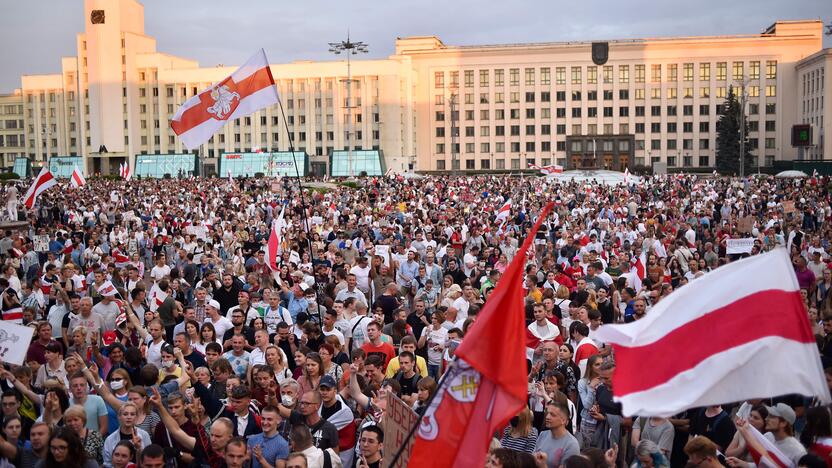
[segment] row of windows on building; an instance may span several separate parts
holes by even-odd
[[[479,126],[479,137],[489,137],[493,135],[497,137],[510,136],[521,136],[521,129],[525,131],[522,134],[528,136],[552,134],[552,126],[548,124],[538,125],[511,125],[507,127],[503,125],[492,126]],[[460,127],[451,127],[449,132],[445,126],[435,128],[435,137],[439,138],[452,137],[460,137]],[[664,133],[678,133],[679,129],[678,122],[665,122]],[[776,132],[776,120],[765,120],[763,129],[767,132]],[[663,133],[661,122],[649,122],[650,133]],[[682,122],[681,129],[682,133],[694,133],[694,122]],[[698,130],[701,134],[710,132],[710,122],[704,121],[698,123]],[[476,137],[476,126],[464,126],[464,137]],[[760,128],[760,121],[747,121],[749,132],[758,132]],[[646,123],[639,122],[634,124],[634,129],[636,134],[646,133]],[[555,134],[566,135],[566,124],[556,124],[555,129]],[[619,124],[619,134],[625,135],[629,134],[630,124]],[[592,135],[597,134],[597,124],[588,124],[587,134]],[[613,124],[604,124],[604,134],[612,134]],[[581,125],[576,123],[573,127],[573,134],[581,134]]]
[[[825,68],[814,69],[803,74],[802,79],[803,95],[812,94],[816,92],[821,93],[824,89]]]
[[[6,105],[0,106],[0,115],[19,115],[23,114],[23,105],[9,104],[11,105]]]
[[[599,117],[599,108],[602,117],[613,117],[615,108],[611,106],[599,107],[587,107],[586,117]],[[526,119],[537,118],[539,109],[539,117],[543,119],[551,118],[551,108],[526,108],[524,114]],[[679,105],[667,105],[663,114],[670,117],[679,116]],[[636,106],[632,108],[634,117],[646,117],[647,106]],[[761,106],[757,103],[748,103],[748,115],[759,115]],[[650,108],[650,116],[657,117],[662,115],[663,106],[653,104]],[[570,113],[573,118],[583,118],[583,107],[570,107]],[[683,105],[681,116],[694,116],[694,105]],[[698,109],[700,116],[710,116],[711,105],[701,104]],[[618,117],[629,117],[631,108],[627,106],[618,106]],[[508,118],[512,120],[521,119],[521,109],[509,109]],[[505,109],[494,109],[494,120],[506,120],[506,115]],[[765,103],[765,114],[772,115],[776,113],[776,103]],[[555,112],[555,118],[566,118],[567,112],[566,107],[556,107]],[[479,120],[490,120],[492,113],[487,109],[480,109],[479,114]],[[438,122],[444,122],[447,115],[445,111],[435,111],[434,120]],[[475,120],[475,110],[464,110],[464,120],[469,121]],[[449,117],[450,122],[459,121],[460,112],[456,110],[451,110]],[[723,104],[715,105],[715,109],[717,116],[723,112]]]
[[[23,135],[19,135],[13,134],[4,135],[0,134],[0,147],[18,147],[22,146],[23,142],[25,141]]]
[[[571,101],[582,101],[585,95],[587,101],[598,101],[598,90],[590,90],[585,93],[577,90],[569,92],[561,91],[555,91],[555,102],[566,102],[569,94]],[[747,87],[748,97],[760,97],[762,92],[765,97],[776,97],[777,93],[776,85],[766,85],[765,87],[751,86]],[[676,87],[665,89],[666,99],[693,99],[696,93],[693,87],[683,88],[681,94]],[[487,105],[493,100],[493,104],[504,104],[506,101],[504,92],[495,92],[492,97],[490,93],[480,93],[477,102],[482,105]],[[536,92],[530,91],[524,93],[524,102],[528,103],[541,102],[551,102],[551,92],[547,91]],[[450,98],[446,99],[444,94],[436,94],[433,101],[436,106],[453,105],[457,104],[456,96],[452,94]],[[715,98],[725,99],[728,95],[728,87],[716,87]],[[662,99],[662,88],[650,88],[650,99]],[[521,103],[521,92],[510,92],[508,103]],[[475,104],[475,93],[465,93],[463,102],[466,106]],[[645,89],[641,88],[633,90],[634,100],[645,100]],[[618,94],[619,100],[630,100],[630,89],[619,89]],[[699,88],[698,94],[700,98],[711,98],[711,91],[709,87]],[[602,90],[602,99],[606,101],[613,100],[614,90]]]
[[[587,84],[598,84],[600,67],[600,80],[607,85],[616,82],[615,65],[586,66],[554,67],[554,83],[558,85],[566,84],[568,70],[571,84],[582,84],[585,75]],[[693,81],[697,64],[689,63],[677,64],[650,64],[650,83],[661,83],[663,67],[665,71],[665,82],[679,82],[679,71],[681,67],[682,81]],[[504,86],[506,82],[504,69],[463,70],[463,87],[473,88],[475,81],[475,71],[478,75],[480,87],[489,87],[493,79],[494,86]],[[742,61],[730,62],[732,80],[741,81],[745,79],[755,80],[761,78],[761,61],[750,61],[746,70],[746,62]],[[622,84],[630,83],[630,70],[634,71],[633,82],[638,83],[645,83],[647,79],[647,64],[623,65],[618,65],[617,81]],[[524,84],[528,86],[552,84],[552,67],[535,68],[529,67],[522,69],[524,73]],[[445,78],[448,74],[450,87],[460,87],[460,71],[434,71],[434,88],[445,88]],[[713,67],[717,81],[727,81],[729,74],[729,62],[716,62]],[[712,62],[698,63],[699,81],[710,81],[712,77]],[[767,60],[765,64],[765,79],[774,80],[777,76],[777,60]],[[509,68],[508,73],[508,86],[520,86],[521,68]]]
[[[506,142],[497,142],[492,146],[490,142],[481,142],[479,146],[479,152],[475,143],[453,144],[437,143],[435,147],[435,154],[442,155],[447,153],[458,154],[464,149],[464,153],[473,154],[506,153]],[[710,139],[683,139],[680,146],[678,139],[650,139],[649,144],[649,151],[660,151],[664,150],[673,151],[679,150],[688,151],[696,149],[703,150],[711,150]],[[528,152],[533,153],[538,151],[545,153],[552,152],[552,141],[537,142],[533,141],[526,141],[525,143],[517,142],[508,142],[508,152],[513,153]],[[776,138],[764,138],[764,148],[769,149],[776,149]],[[635,140],[635,150],[639,151],[648,150],[645,140]],[[562,152],[567,150],[566,141],[555,141],[555,151]],[[749,138],[749,148],[756,150],[759,146],[759,138]],[[623,141],[619,144],[627,144],[626,148],[619,147],[619,151],[630,151],[628,141]],[[576,152],[582,152],[583,148],[572,146],[569,151]],[[581,143],[577,141],[572,141],[573,145]],[[594,150],[586,150],[590,152]]]

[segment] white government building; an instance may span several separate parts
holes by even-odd
[[[170,128],[169,120],[183,102],[231,73],[236,66],[202,67],[195,61],[156,51],[156,41],[144,33],[144,7],[136,0],[84,0],[85,31],[76,36],[77,56],[62,57],[60,74],[22,76],[20,90],[0,97],[0,167],[19,169],[26,166],[81,164],[89,174],[113,174],[127,160],[139,175],[158,176],[198,170],[205,174],[236,175],[263,171],[264,162],[285,168],[290,149],[289,132],[305,173],[345,175],[347,154],[352,153],[353,173],[382,171],[519,170],[531,163],[616,169],[664,163],[671,169],[702,170],[715,164],[717,114],[730,86],[746,90],[750,142],[758,165],[770,166],[781,160],[832,160],[832,146],[823,138],[832,132],[831,74],[832,51],[822,48],[823,26],[821,20],[777,21],[760,34],[613,40],[594,46],[590,41],[469,46],[448,46],[435,36],[396,38],[395,53],[385,59],[352,59],[352,103],[347,111],[347,61],[304,62],[270,65],[286,112],[286,126],[277,106],[230,123],[194,153],[186,150]],[[812,135],[807,147],[792,147],[792,126],[809,123]]]

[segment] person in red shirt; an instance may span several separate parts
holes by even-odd
[[[368,341],[363,344],[361,348],[365,353],[367,357],[374,355],[378,355],[384,359],[384,370],[386,373],[386,368],[391,359],[393,359],[396,355],[395,351],[392,345],[382,341],[382,331],[381,326],[378,322],[374,321],[367,325],[367,335]]]

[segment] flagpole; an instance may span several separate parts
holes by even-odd
[[[304,192],[295,155],[292,133],[289,128],[282,103],[282,99],[278,98],[278,104],[283,122],[288,136],[289,146],[295,168],[296,178],[302,206],[302,217],[303,227],[307,232],[307,244],[310,256],[310,261],[313,266],[312,276],[316,283],[313,289],[315,293],[317,301],[316,306],[316,314],[318,319],[318,323],[322,326],[322,318],[320,312],[320,305],[319,289],[316,284],[318,280],[315,276],[314,263],[315,254],[311,238],[311,225],[308,221],[307,216],[307,206],[305,200]]]
[[[391,462],[387,466],[389,468],[395,466],[400,457],[422,422],[422,418],[420,416],[411,428],[404,440],[400,445]],[[437,383],[436,389],[428,399],[423,407],[425,412],[429,409],[433,401],[439,393],[443,390],[442,386],[450,372],[451,369],[457,365],[457,359],[455,356],[449,367],[441,377]]]

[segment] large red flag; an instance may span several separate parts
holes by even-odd
[[[478,467],[484,465],[490,440],[495,430],[504,427],[510,419],[523,408],[527,399],[526,333],[523,289],[522,284],[527,253],[542,222],[550,213],[554,205],[550,202],[545,208],[483,308],[470,331],[456,351],[457,361],[449,370],[436,396],[422,418],[409,462],[410,466],[427,467]]]

